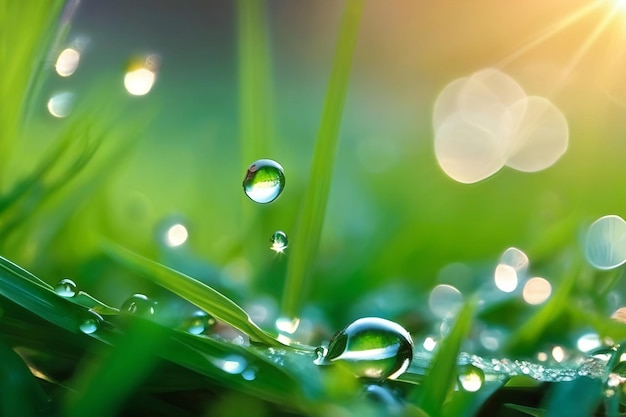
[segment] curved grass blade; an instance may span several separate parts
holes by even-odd
[[[433,417],[443,415],[443,407],[450,391],[456,382],[458,354],[462,343],[470,328],[476,303],[475,300],[469,300],[459,312],[454,326],[448,335],[443,341],[434,357],[433,362],[428,374],[425,376],[418,404],[427,414]]]
[[[330,78],[320,126],[316,142],[312,167],[307,190],[304,199],[294,241],[299,241],[298,245],[294,245],[289,260],[282,304],[282,314],[289,318],[298,317],[305,291],[317,252],[321,235],[332,178],[342,113],[347,92],[353,53],[355,48],[364,0],[347,0],[339,32],[333,68]]]
[[[4,258],[0,257],[0,294],[44,319],[60,327],[73,332],[79,332],[79,319],[86,313],[84,308],[70,302],[58,296],[51,287],[28,272]]]
[[[178,295],[222,321],[245,333],[253,340],[272,346],[282,345],[277,340],[254,324],[248,315],[241,307],[225,296],[207,285],[188,276],[123,248],[112,244],[103,244],[104,250],[114,260]]]

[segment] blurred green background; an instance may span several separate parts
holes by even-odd
[[[561,254],[567,249],[581,256],[580,238],[586,227],[600,215],[625,213],[623,161],[626,149],[624,115],[626,102],[625,61],[626,14],[614,17],[588,47],[583,48],[612,5],[605,1],[530,50],[522,50],[539,35],[593,2],[578,0],[507,2],[492,0],[398,1],[366,2],[345,108],[330,197],[318,257],[307,293],[305,315],[327,326],[327,333],[364,314],[401,318],[417,329],[430,289],[438,283],[451,284],[468,294],[492,282],[499,255],[512,245],[529,254],[531,274],[544,276],[559,285]],[[100,242],[106,238],[203,280],[250,308],[259,300],[277,318],[290,248],[283,255],[270,252],[268,239],[276,229],[292,233],[307,183],[343,4],[331,0],[298,2],[278,0],[267,1],[269,65],[259,62],[259,76],[269,84],[252,111],[261,118],[251,136],[266,145],[263,155],[244,149],[235,1],[84,0],[70,3],[75,10],[66,14],[41,70],[40,83],[30,99],[25,139],[15,148],[10,172],[17,178],[29,171],[60,129],[73,118],[54,119],[45,106],[50,97],[65,90],[77,95],[76,113],[91,112],[113,124],[102,146],[134,144],[110,161],[92,165],[99,179],[79,192],[62,194],[37,211],[28,227],[6,237],[2,253],[52,283],[69,276],[101,300],[117,307],[133,292],[145,292],[156,298],[168,298],[163,292],[113,266],[101,254]],[[483,68],[505,64],[500,69],[518,81],[528,94],[550,97],[570,122],[569,150],[552,168],[529,175],[506,168],[487,180],[470,186],[454,182],[440,169],[434,155],[431,116],[435,98],[447,83]],[[272,158],[284,166],[287,186],[278,200],[263,207],[248,200],[240,187],[247,166],[258,158]],[[155,85],[146,96],[130,96],[124,89],[123,78],[132,63],[154,53],[160,59]],[[75,74],[62,78],[53,71],[58,53],[79,39],[85,42]],[[179,221],[188,229],[189,239],[180,247],[170,248],[163,242],[166,229]],[[463,274],[441,274],[447,265],[466,264]]]

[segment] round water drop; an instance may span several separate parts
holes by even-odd
[[[252,381],[256,379],[257,373],[257,369],[254,367],[247,367],[241,374],[242,378],[247,381]]]
[[[589,263],[593,266],[599,269],[612,269],[618,267],[626,262],[626,222],[620,217],[616,215],[607,215],[596,220],[588,229],[585,240],[585,255]]]
[[[125,301],[119,310],[123,313],[135,315],[145,317],[153,316],[156,311],[156,302],[152,301],[146,296],[142,294],[134,294]]]
[[[382,318],[369,317],[356,320],[345,328],[334,335],[330,342],[323,361],[316,361],[328,364],[335,362],[341,363],[351,369],[356,377],[379,380],[396,378],[406,370],[410,364],[413,354],[413,342],[410,335],[403,327],[396,323]]]
[[[55,285],[54,289],[57,294],[63,297],[68,298],[74,297],[77,293],[77,287],[74,281],[70,279],[66,278],[61,280]]]
[[[204,311],[196,311],[192,316],[187,319],[181,324],[181,328],[186,331],[192,334],[197,335],[202,334],[211,328],[216,323],[215,319]]]
[[[464,390],[470,392],[475,392],[479,390],[484,383],[485,377],[484,372],[479,368],[471,364],[467,364],[460,367],[458,374],[458,379],[459,383]]]
[[[247,170],[243,183],[243,188],[246,195],[252,200],[258,203],[269,203],[275,200],[283,190],[285,185],[285,180],[284,171],[281,165],[275,161],[268,159],[260,159],[250,165]]]
[[[287,235],[281,231],[277,231],[271,236],[270,241],[271,244],[270,249],[278,253],[282,253],[287,248],[288,244],[288,240]]]
[[[103,321],[103,318],[98,314],[90,310],[88,310],[87,314],[82,319],[79,325],[79,329],[86,334],[91,334],[98,330],[99,327]]]

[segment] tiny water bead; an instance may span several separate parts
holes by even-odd
[[[243,188],[246,195],[255,202],[264,204],[272,202],[280,195],[284,188],[285,184],[285,180],[284,171],[281,165],[275,161],[268,159],[260,159],[251,164],[248,168],[243,183]]]
[[[70,279],[66,278],[61,280],[55,285],[54,289],[56,293],[60,296],[67,298],[74,297],[77,293],[77,285]]]
[[[145,317],[153,316],[156,311],[156,302],[152,301],[146,296],[142,294],[134,294],[125,301],[119,310],[123,313],[135,315]]]
[[[470,392],[474,392],[479,391],[483,384],[484,384],[485,378],[484,372],[479,368],[473,365],[469,364],[460,367],[458,373],[458,380],[461,387],[466,391]]]
[[[91,334],[98,330],[99,327],[103,321],[103,318],[98,314],[90,310],[89,310],[81,320],[79,324],[79,328],[83,333],[87,334]]]
[[[271,236],[270,241],[271,244],[270,249],[278,253],[283,253],[286,248],[287,248],[288,244],[288,240],[287,236],[283,231],[277,231]]]
[[[203,311],[197,311],[188,318],[184,320],[180,327],[184,330],[190,333],[195,335],[199,335],[204,333],[209,330],[215,325],[216,321],[212,316]]]
[[[410,335],[403,327],[396,323],[385,319],[373,317],[359,319],[350,324],[344,329],[335,334],[330,341],[328,348],[318,348],[316,352],[317,356],[316,364],[329,364],[335,362],[341,363],[350,369],[356,377],[378,380],[389,379],[395,379],[407,369],[413,357],[413,342]]]

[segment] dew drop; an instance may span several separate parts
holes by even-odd
[[[226,372],[233,375],[240,374],[245,370],[247,366],[247,362],[245,358],[237,354],[233,354],[228,356],[223,359],[216,361],[216,365]]]
[[[66,278],[59,281],[54,288],[55,292],[60,296],[67,298],[74,297],[77,293],[77,287],[74,281],[70,279]]]
[[[325,346],[320,346],[316,348],[314,352],[317,358],[313,362],[317,365],[322,365],[326,363],[325,361],[328,350]]]
[[[402,415],[402,411],[405,409],[401,398],[389,387],[376,384],[370,384],[365,387],[363,393],[364,398],[370,401],[380,409],[387,416],[391,416]]]
[[[270,249],[278,253],[283,253],[286,248],[287,248],[288,244],[288,240],[287,235],[281,231],[277,231],[271,236],[270,241],[271,244]]]
[[[194,335],[199,335],[204,333],[210,329],[216,323],[215,319],[204,311],[197,311],[188,318],[182,322],[180,328]]]
[[[285,185],[285,180],[284,171],[281,165],[275,161],[268,159],[260,159],[251,164],[248,168],[243,183],[243,188],[246,195],[252,200],[258,203],[269,203],[275,200],[283,190]]]
[[[471,364],[467,364],[460,367],[458,373],[458,379],[461,386],[465,391],[471,392],[475,392],[479,390],[484,383],[485,377],[484,372],[479,368]]]
[[[156,305],[157,303],[151,300],[146,296],[142,294],[134,294],[125,301],[119,310],[123,313],[135,315],[145,317],[153,316],[156,311]]]
[[[396,378],[406,370],[410,364],[413,354],[413,342],[410,335],[403,327],[396,323],[382,318],[369,317],[356,320],[345,328],[334,335],[329,344],[327,352],[322,363],[327,364],[334,362],[339,362],[350,368],[356,377],[379,380]]]
[[[608,270],[618,267],[626,262],[626,222],[620,217],[616,215],[608,215],[600,218],[591,224],[587,232],[585,240],[585,254],[589,263],[596,268]]]
[[[86,315],[81,321],[79,325],[79,329],[86,334],[91,334],[98,330],[99,327],[103,321],[103,318],[98,314],[90,310],[89,310]]]
[[[247,367],[241,374],[242,378],[247,381],[252,381],[256,379],[257,373],[257,369],[254,367]]]

